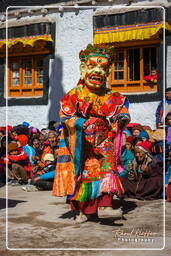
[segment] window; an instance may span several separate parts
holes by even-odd
[[[8,64],[8,95],[10,97],[18,97],[43,96],[43,77],[44,79],[43,62],[44,56],[38,56],[34,55],[36,56],[31,56],[27,57],[23,56],[17,57],[9,57]]]
[[[111,74],[109,80],[109,87],[114,89],[116,91],[129,93],[146,92],[157,92],[157,74],[154,77],[155,72],[157,73],[158,59],[158,45],[156,44],[152,45],[148,45],[129,47],[116,48],[115,59],[112,68]]]

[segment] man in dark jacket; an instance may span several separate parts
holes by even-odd
[[[156,127],[159,128],[161,127],[163,123],[163,118],[164,120],[163,115],[164,109],[165,107],[165,113],[167,116],[167,113],[171,111],[171,87],[167,88],[166,87],[165,94],[165,99],[162,100],[159,104],[157,108],[155,116],[156,116]]]

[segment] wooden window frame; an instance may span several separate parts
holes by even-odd
[[[9,63],[8,68],[8,96],[9,98],[28,97],[42,97],[43,95],[43,84],[44,83],[40,84],[36,82],[37,78],[37,64],[38,60],[42,59],[42,61],[45,57],[45,55],[36,55],[24,56],[20,55],[22,56],[12,57],[10,55],[8,62]],[[19,74],[20,82],[19,86],[16,86],[12,85],[12,62],[16,61],[19,62]],[[24,79],[25,81],[25,69],[24,64],[26,60],[31,60],[32,64],[32,83],[31,85],[25,84]],[[42,68],[43,70],[43,65]]]
[[[114,45],[116,49],[116,51],[120,51],[124,52],[124,71],[123,80],[115,80],[114,77],[114,72],[116,72],[114,63],[113,65],[112,63],[111,72],[111,73],[109,77],[109,88],[110,88],[116,91],[121,92],[128,94],[141,93],[148,93],[148,92],[152,93],[156,93],[158,89],[158,85],[159,84],[143,80],[144,74],[144,70],[143,49],[145,48],[149,48],[156,47],[156,49],[158,49],[161,42],[162,41],[158,39],[152,41],[148,40],[144,40],[143,42],[121,43],[119,47],[117,46],[119,45]],[[127,55],[127,51],[132,49],[140,49],[140,80],[136,80],[130,81],[127,79],[128,69],[129,69]],[[131,85],[135,85],[133,87],[129,86]]]

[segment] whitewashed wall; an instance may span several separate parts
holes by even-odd
[[[92,43],[93,39],[93,9],[88,10],[82,10],[78,12],[72,11],[64,12],[63,15],[57,13],[53,15],[56,21],[56,34],[55,59],[50,61],[50,70],[49,74],[50,78],[49,97],[49,104],[45,106],[16,106],[8,107],[8,123],[11,125],[15,125],[26,121],[30,123],[30,125],[40,128],[46,127],[49,121],[58,119],[59,101],[63,94],[65,93],[75,86],[79,78],[79,60],[78,55],[80,50],[85,48],[88,43]],[[152,103],[130,104],[130,111],[132,122],[139,122],[146,125],[149,125],[153,128],[155,128],[155,113],[158,103],[157,101]],[[4,106],[0,111],[0,125],[5,125],[5,120],[6,118]]]
[[[149,102],[151,103],[145,102],[147,103],[143,103],[137,104],[139,103],[134,103],[130,104],[130,108],[131,122],[134,122],[139,123],[143,125],[147,125],[154,129],[156,128],[155,123],[155,114],[157,107],[159,103],[160,102]]]
[[[53,19],[55,16],[56,22],[56,47],[55,51],[56,55],[54,60],[51,60],[50,70],[49,75],[50,78],[49,83],[49,98],[50,96],[49,104],[45,106],[12,106],[8,107],[8,111],[7,115],[8,119],[8,123],[11,125],[15,125],[25,121],[29,122],[33,126],[41,128],[46,127],[50,119],[51,120],[55,120],[58,118],[59,104],[59,100],[61,96],[75,86],[78,81],[79,77],[79,59],[78,55],[80,50],[85,48],[88,43],[92,43],[93,39],[93,30],[92,19],[93,9],[88,10],[76,12],[74,11],[64,12],[62,16],[60,13],[53,14]],[[5,111],[5,107],[1,107],[0,112],[0,125],[5,125],[6,115]]]
[[[166,70],[167,74],[166,72],[167,82],[167,87],[171,87],[171,46],[168,46],[167,49],[167,53],[166,57],[167,56],[166,66]]]

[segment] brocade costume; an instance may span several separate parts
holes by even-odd
[[[63,127],[60,137],[60,141],[57,160],[56,171],[53,188],[53,195],[58,196],[65,196],[67,195],[71,202],[71,206],[75,202],[78,206],[74,208],[80,209],[85,214],[96,212],[99,205],[96,200],[96,199],[108,197],[107,202],[101,204],[100,206],[111,206],[112,197],[111,193],[123,194],[123,188],[118,177],[118,170],[121,166],[120,158],[121,148],[122,129],[119,128],[117,120],[124,119],[126,125],[130,119],[128,112],[128,100],[122,95],[105,88],[101,88],[98,92],[92,92],[84,83],[84,81],[80,80],[77,86],[64,96],[61,100],[61,107],[60,116]],[[86,210],[92,203],[96,206],[93,210],[87,211]]]

